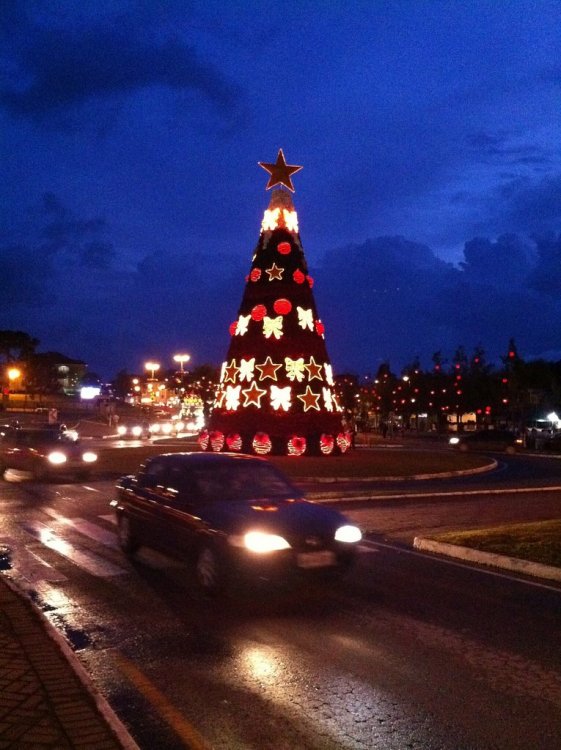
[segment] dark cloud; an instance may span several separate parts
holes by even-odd
[[[79,30],[60,29],[35,31],[28,44],[22,45],[13,52],[18,68],[14,83],[5,83],[0,91],[0,103],[14,115],[39,121],[53,113],[58,114],[75,109],[85,102],[109,100],[151,87],[164,87],[175,91],[194,92],[210,102],[225,116],[232,116],[238,109],[240,92],[216,67],[200,58],[195,49],[176,38],[163,40],[140,38],[126,28],[88,28]]]
[[[433,352],[440,350],[452,354],[460,344],[471,350],[481,344],[495,361],[504,350],[510,337],[514,336],[525,356],[539,356],[545,352],[561,351],[561,248],[559,237],[535,242],[506,234],[495,241],[483,238],[471,240],[465,244],[464,259],[459,267],[443,262],[427,247],[399,238],[380,238],[330,252],[317,272],[316,294],[320,311],[328,325],[326,336],[332,358],[339,368],[374,372],[381,361],[388,360],[398,368],[418,354],[427,365]]]

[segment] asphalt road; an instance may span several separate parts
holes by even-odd
[[[187,569],[173,560],[144,549],[132,564],[117,549],[114,524],[108,504],[113,483],[65,484],[3,483],[0,505],[3,520],[0,541],[12,550],[12,568],[6,572],[37,604],[66,638],[141,748],[163,750],[190,747],[320,750],[358,748],[388,750],[408,748],[454,750],[523,749],[558,750],[561,736],[561,587],[478,569],[415,552],[407,542],[420,531],[468,526],[495,517],[559,516],[561,493],[542,487],[555,484],[555,461],[527,464],[517,457],[502,464],[499,472],[475,483],[468,479],[401,487],[384,488],[367,504],[345,506],[370,534],[355,569],[343,585],[234,591],[225,600],[208,600],[200,596]],[[533,484],[534,492],[516,492]]]

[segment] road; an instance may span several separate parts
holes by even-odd
[[[114,522],[108,505],[113,483],[69,484],[3,483],[0,504],[3,519],[0,542],[11,549],[12,568],[4,572],[41,607],[54,626],[66,636],[95,682],[143,750],[184,748],[320,750],[356,748],[388,750],[408,748],[458,750],[495,748],[557,750],[561,739],[561,588],[427,556],[412,549],[409,543],[414,534],[442,528],[460,528],[503,515],[559,517],[561,494],[554,489],[557,460],[536,464],[514,457],[485,479],[464,479],[381,489],[369,504],[347,505],[346,510],[370,532],[355,569],[343,585],[234,591],[224,600],[207,600],[197,592],[188,569],[166,557],[144,549],[131,564],[117,548]],[[441,492],[476,493],[433,496],[436,485]],[[532,482],[542,490],[519,493]]]

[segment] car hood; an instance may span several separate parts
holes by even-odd
[[[273,531],[280,534],[301,533],[329,533],[346,522],[344,516],[335,510],[318,505],[300,498],[290,499],[270,500],[262,499],[242,501],[216,501],[196,510],[201,519],[215,528],[219,528],[230,533],[241,533],[250,527]]]

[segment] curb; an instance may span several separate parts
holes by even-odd
[[[483,552],[476,549],[437,541],[429,538],[415,537],[413,543],[414,548],[422,551],[434,553],[479,564],[502,569],[535,577],[561,582],[561,568],[551,566],[522,559],[487,552]]]
[[[42,624],[46,634],[57,646],[86,691],[94,701],[101,716],[109,727],[124,750],[141,750],[125,726],[96,687],[86,670],[66,640],[56,629],[37,605],[20,589],[8,578],[3,576],[2,580],[13,593],[24,599],[26,604],[35,612]]]
[[[375,481],[386,482],[393,482],[413,480],[422,480],[447,478],[472,475],[494,470],[498,465],[497,461],[493,459],[489,465],[472,469],[438,473],[432,474],[425,474],[406,476],[374,477],[342,478],[343,479],[330,478],[298,477],[293,480],[296,483],[316,482],[317,483],[334,484],[338,482],[342,483]],[[363,501],[372,499],[372,493],[366,494],[354,494],[351,492],[346,492],[343,488],[338,491],[314,492],[305,492],[306,497],[317,502],[323,500],[327,501],[337,499],[351,501]]]

